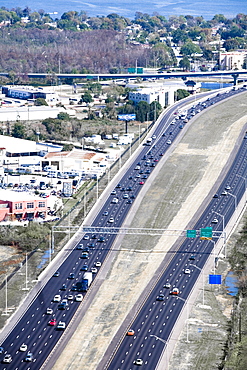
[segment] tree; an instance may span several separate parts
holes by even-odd
[[[48,104],[44,98],[38,98],[34,101],[34,105],[37,106],[48,106]]]
[[[11,133],[13,137],[22,139],[26,138],[26,134],[24,125],[20,122],[16,122],[14,125],[13,130],[12,128],[12,133]]]
[[[63,120],[69,120],[70,118],[69,114],[65,112],[60,112],[57,116],[58,119]]]
[[[190,93],[186,90],[182,89],[178,89],[175,94],[176,94],[176,99],[177,101],[182,99],[190,95]]]
[[[86,103],[90,103],[93,102],[93,99],[89,91],[85,91],[85,92],[81,97],[82,101]]]
[[[189,70],[190,68],[190,62],[188,58],[189,57],[183,57],[179,62],[179,67],[183,69],[184,70]]]
[[[180,54],[191,57],[193,54],[197,54],[201,53],[201,50],[199,46],[195,44],[190,40],[189,40],[181,47],[180,52]]]
[[[141,101],[140,101],[135,108],[136,118],[137,121],[144,122],[149,118],[150,119],[148,116],[148,114],[150,111],[150,106],[147,102]]]

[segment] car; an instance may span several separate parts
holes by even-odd
[[[127,336],[133,336],[135,333],[136,332],[132,329],[129,329],[127,332]]]
[[[154,162],[158,162],[159,161],[156,157],[156,159],[154,159]]]
[[[216,218],[215,217],[212,221],[212,223],[217,224],[218,223],[218,219]]]
[[[105,242],[105,237],[101,236],[98,240],[98,242]]]
[[[125,191],[126,189],[127,188],[123,187],[122,186],[121,191]]]
[[[221,195],[222,195],[226,196],[228,193],[225,189],[224,191],[222,191]]]
[[[77,291],[77,289],[78,289],[76,285],[72,285],[71,290],[72,291]]]
[[[171,292],[169,293],[172,295],[178,295],[179,293],[179,289],[177,288],[173,288]]]
[[[112,190],[111,193],[111,195],[116,195],[117,194],[116,190]]]
[[[218,198],[219,197],[217,193],[215,193],[213,197],[214,198]]]
[[[75,297],[75,301],[77,302],[81,302],[83,299],[83,295],[81,294],[77,294]]]
[[[107,221],[110,223],[114,223],[114,218],[112,217]]]
[[[97,234],[93,234],[91,237],[91,239],[97,239]]]
[[[192,255],[188,258],[191,260],[195,260],[195,256],[193,255]]]
[[[83,244],[79,244],[76,248],[78,250],[82,250],[83,248]]]
[[[72,279],[76,278],[75,277],[75,274],[74,273],[70,273],[69,277],[67,278]]]
[[[138,174],[137,173],[136,178],[140,178],[141,176],[142,175]]]
[[[27,351],[27,345],[23,343],[20,347],[19,349],[22,353],[23,352]]]
[[[128,199],[127,204],[132,204],[132,200],[130,199]]]
[[[4,347],[1,346],[0,349],[0,353],[1,355],[4,351]]]
[[[139,366],[143,365],[143,360],[139,358],[135,360],[134,363],[134,364]]]
[[[67,289],[67,285],[65,284],[63,284],[61,288],[61,290],[65,291]]]
[[[231,191],[231,187],[229,185],[225,187],[225,190],[229,191],[230,189]]]
[[[95,262],[95,267],[101,267],[101,263],[102,262],[99,261]]]
[[[33,354],[30,352],[29,351],[25,358],[25,361],[28,362],[32,362],[33,360]]]
[[[171,285],[168,281],[164,286],[164,288],[170,289],[171,287]]]
[[[56,271],[53,276],[55,277],[59,277],[60,276],[60,272],[58,271]]]
[[[84,264],[80,270],[83,271],[87,271],[88,269],[88,265],[85,264],[85,266]]]
[[[84,235],[83,239],[85,240],[89,240],[89,235],[85,234],[87,235]]]
[[[169,139],[167,142],[168,146],[169,145],[171,144],[171,140]]]
[[[163,137],[167,135],[165,131],[162,135]]]
[[[128,194],[124,194],[123,197],[123,199],[128,199],[129,195]]]
[[[116,204],[118,203],[119,199],[117,198],[113,198],[111,202],[111,203]]]
[[[104,211],[103,214],[103,216],[108,216],[109,212],[108,214],[108,211]]]
[[[121,184],[119,184],[121,183],[117,184],[116,188],[121,188]]]
[[[164,294],[160,293],[162,294],[159,294],[159,296],[157,296],[156,300],[159,301],[164,301],[165,297]]]
[[[51,326],[55,326],[57,322],[55,318],[53,318],[47,323]]]
[[[10,354],[6,354],[3,359],[2,362],[5,363],[11,363],[12,361],[12,356]]]
[[[140,170],[141,166],[140,168],[140,165],[137,165],[135,168],[135,170]]]
[[[161,156],[163,156],[165,154],[162,152],[158,154]]]
[[[92,242],[91,244],[90,242],[88,246],[93,249],[94,247],[95,249],[95,243]]]
[[[49,315],[53,314],[53,309],[49,308],[46,309],[46,314]]]
[[[61,296],[59,295],[55,295],[53,299],[54,302],[60,302],[61,300]]]
[[[66,308],[66,304],[62,302],[58,305],[58,309],[61,310],[65,310]]]
[[[190,274],[191,272],[191,270],[187,268],[184,270],[185,275],[186,274]]]
[[[140,181],[139,183],[140,185],[144,185],[144,181]]]
[[[156,135],[152,135],[152,139],[155,140],[156,139]]]
[[[87,252],[91,251],[90,250],[89,246],[85,246],[83,250],[83,253]]]
[[[97,271],[98,271],[96,267],[92,267],[91,270],[92,273],[97,273]]]
[[[67,327],[66,326],[65,322],[59,321],[58,326],[57,324],[57,329],[59,330],[63,330]]]
[[[88,252],[84,252],[83,254],[82,252],[81,258],[84,259],[88,259],[89,257]]]
[[[69,300],[73,300],[74,298],[75,297],[71,294],[67,296],[69,297],[67,299]]]

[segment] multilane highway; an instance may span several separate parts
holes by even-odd
[[[116,236],[111,234],[93,235],[92,233],[82,237],[59,268],[59,277],[52,276],[30,304],[26,311],[10,331],[6,337],[2,336],[0,342],[4,349],[0,357],[1,362],[6,354],[13,356],[10,364],[0,363],[0,369],[10,368],[17,369],[39,369],[47,358],[54,347],[63,335],[70,335],[69,328],[65,332],[57,329],[57,326],[47,325],[52,316],[45,314],[48,307],[54,311],[52,317],[56,319],[58,323],[61,319],[68,327],[79,307],[83,313],[83,302],[77,302],[73,299],[68,300],[68,305],[65,310],[58,310],[58,303],[53,300],[55,294],[60,294],[62,299],[76,294],[75,284],[82,279],[84,273],[81,269],[86,264],[89,272],[98,262],[103,263]],[[204,243],[193,241],[185,245],[182,245],[177,262],[171,264],[164,277],[151,294],[148,300],[149,307],[147,311],[140,313],[134,324],[136,335],[132,338],[125,338],[122,345],[129,350],[120,350],[109,365],[111,369],[120,369],[124,362],[124,369],[133,368],[133,362],[136,357],[142,357],[145,362],[147,368],[153,368],[157,362],[161,352],[157,348],[163,349],[164,345],[156,342],[153,338],[147,337],[151,326],[152,332],[160,336],[172,329],[173,321],[168,319],[171,315],[176,317],[184,303],[181,299],[170,297],[167,290],[162,289],[164,281],[170,281],[173,286],[179,286],[181,298],[185,299],[190,291],[198,276],[198,270],[192,268],[189,276],[184,274],[183,269],[189,264],[188,252],[196,253],[196,260],[192,262],[201,268],[212,249],[213,242]],[[181,119],[175,119],[176,107],[167,112],[153,133],[152,146],[145,145],[129,167],[112,193],[107,198],[93,221],[92,226],[120,227],[122,224],[141,188],[172,143],[187,123]],[[195,227],[202,227],[210,224],[214,207],[220,213],[225,212],[225,222],[227,222],[234,209],[234,198],[227,195],[214,199],[209,212],[200,218]],[[196,103],[194,107],[189,109],[187,115],[189,119],[207,107],[242,91],[238,90],[216,96],[207,100],[202,104]],[[244,191],[244,184],[239,177],[227,181],[239,201]],[[235,171],[245,177],[245,165],[240,160],[245,153],[247,140],[240,146],[244,154],[239,153],[236,160],[242,163]],[[26,353],[20,351],[20,347],[24,342],[33,356],[33,362],[25,362]],[[155,350],[150,356],[147,351],[143,352],[144,343],[153,343]],[[156,302],[156,295],[162,291],[165,295],[165,302]],[[82,258],[82,248],[89,248],[88,258]],[[160,328],[160,315],[164,316],[164,311],[168,322],[163,322]],[[218,230],[222,229],[222,219],[213,227]],[[113,198],[117,198],[118,202],[114,204]],[[70,278],[70,273],[74,273],[74,278]],[[65,290],[61,289],[64,283],[66,286]],[[126,351],[129,354],[123,355]],[[98,273],[94,273],[95,278]],[[146,322],[149,327],[147,330]],[[113,221],[109,222],[111,217]]]

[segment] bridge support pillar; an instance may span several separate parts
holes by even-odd
[[[234,86],[238,85],[237,84],[237,80],[239,76],[239,74],[235,73],[233,74],[232,75],[234,82]]]

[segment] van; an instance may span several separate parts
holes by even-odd
[[[16,169],[16,172],[21,174],[25,174],[26,172],[26,168],[22,167],[20,167]]]

